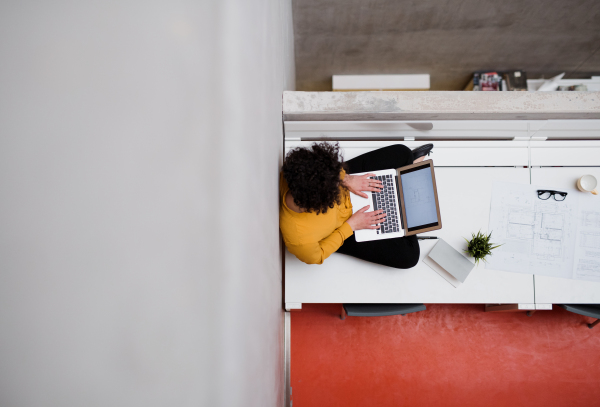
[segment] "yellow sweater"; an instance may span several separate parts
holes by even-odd
[[[289,251],[302,261],[308,264],[320,264],[343,244],[344,240],[353,234],[353,230],[346,221],[352,214],[352,207],[349,192],[343,188],[341,189],[342,197],[342,203],[331,208],[325,213],[316,214],[312,212],[298,213],[290,209],[284,200],[289,188],[282,174],[280,180],[280,227],[285,244]],[[345,178],[345,172],[341,171],[341,178]]]

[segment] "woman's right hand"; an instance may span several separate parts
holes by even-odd
[[[377,229],[381,228],[375,224],[381,223],[385,220],[386,216],[383,210],[378,210],[370,212],[366,212],[370,206],[368,205],[359,210],[350,217],[347,222],[351,227],[353,231],[365,229]]]

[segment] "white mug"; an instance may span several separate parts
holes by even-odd
[[[590,192],[595,195],[598,195],[598,191],[599,190],[595,189],[597,185],[597,181],[595,177],[592,175],[587,174],[589,175],[585,175],[578,179],[577,183],[577,187],[580,191],[585,192]]]

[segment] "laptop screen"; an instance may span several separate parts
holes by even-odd
[[[406,215],[406,225],[409,232],[420,229],[437,226],[439,222],[437,211],[436,203],[431,170],[429,164],[411,168],[404,171],[400,171],[402,190]]]

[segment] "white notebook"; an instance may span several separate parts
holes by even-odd
[[[442,239],[438,239],[438,241],[427,256],[422,261],[439,274],[455,287],[457,287],[464,282],[475,265],[468,259]]]

